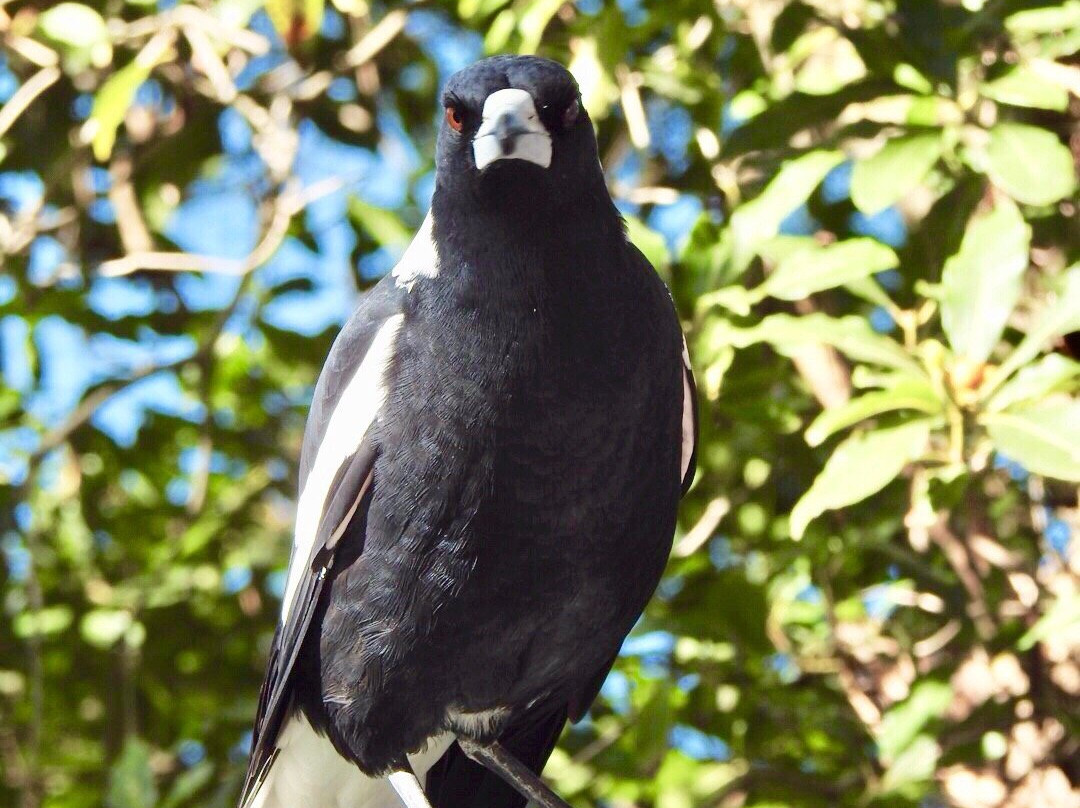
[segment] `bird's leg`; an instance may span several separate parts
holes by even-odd
[[[403,769],[392,772],[388,775],[388,781],[406,808],[432,808],[414,772],[406,764]]]
[[[497,742],[482,744],[458,736],[458,744],[467,756],[499,776],[519,793],[542,808],[571,808],[568,804],[543,782],[541,778],[510,753]]]

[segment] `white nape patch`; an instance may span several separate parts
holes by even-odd
[[[298,713],[282,728],[277,744],[279,752],[264,782],[250,808],[389,808],[400,803],[396,791],[387,778],[368,778],[352,763],[340,756],[327,738],[316,733],[302,714]],[[431,738],[426,747],[407,758],[421,785],[425,782],[428,771],[455,739],[448,732]]]
[[[446,722],[447,726],[456,734],[460,734],[469,737],[481,737],[491,733],[506,717],[509,713],[509,708],[499,707],[487,710],[472,712],[467,712],[453,708],[447,711]]]
[[[682,358],[684,366],[683,379],[683,402],[681,456],[681,468],[680,481],[685,480],[695,448],[695,435],[693,391],[690,384],[691,364],[684,336]]]
[[[332,413],[313,465],[298,502],[293,551],[282,606],[282,623],[288,617],[296,591],[305,572],[311,550],[316,538],[330,488],[339,469],[356,451],[385,401],[386,391],[384,384],[385,371],[393,355],[395,339],[405,317],[400,314],[390,318],[380,327],[359,367],[340,397]],[[347,517],[352,516],[366,487],[365,483]],[[343,525],[335,525],[334,536],[340,536]]]
[[[397,286],[410,290],[419,277],[435,278],[439,272],[439,261],[433,238],[433,214],[429,211],[414,238],[394,268],[391,273]]]
[[[540,120],[532,96],[525,90],[511,88],[496,91],[486,98],[482,114],[482,122],[473,140],[474,161],[480,171],[493,162],[504,159],[517,159],[526,160],[546,168],[550,166],[552,155],[552,144],[550,135]],[[500,127],[508,127],[519,132],[510,151],[505,154],[499,136]]]

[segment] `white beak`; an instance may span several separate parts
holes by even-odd
[[[526,91],[519,89],[503,89],[490,94],[484,104],[481,124],[473,140],[474,157],[477,169],[481,170],[497,160],[510,159],[526,160],[545,168],[550,166],[552,151],[551,137],[539,119],[532,96]]]

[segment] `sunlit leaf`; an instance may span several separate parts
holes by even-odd
[[[946,261],[942,274],[943,296],[941,302],[942,325],[955,352],[974,362],[985,361],[999,340],[1004,326],[1020,295],[1022,274],[1027,269],[1030,229],[1013,203],[1000,198],[990,212],[976,215],[969,224],[958,252]]]
[[[114,645],[132,625],[133,620],[131,613],[125,610],[103,609],[96,609],[83,616],[80,626],[80,631],[84,639],[89,643],[99,648],[108,648]]]
[[[1055,202],[1072,193],[1076,187],[1076,176],[1070,151],[1053,132],[1038,127],[1015,123],[1000,123],[992,129],[986,152],[988,174],[995,184],[1018,201],[1033,205],[1045,205]]]
[[[930,780],[934,775],[941,752],[941,748],[938,742],[928,735],[918,735],[904,751],[899,754],[887,769],[881,783],[882,791],[886,793],[903,790],[907,786]]]
[[[34,611],[25,611],[15,616],[12,626],[15,637],[26,638],[60,633],[71,625],[73,618],[71,609],[66,606],[50,606]]]
[[[917,362],[895,341],[874,331],[864,318],[853,316],[833,318],[820,312],[799,317],[783,314],[771,315],[756,325],[748,328],[725,327],[717,336],[738,347],[743,347],[758,342],[767,342],[783,353],[788,353],[808,344],[823,344],[832,346],[852,359],[901,370],[920,377],[924,374]]]
[[[850,191],[852,201],[856,207],[867,213],[874,213],[895,203],[920,184],[941,156],[943,145],[941,132],[934,131],[924,133],[912,134],[890,139],[872,157],[855,161],[852,173]]]
[[[116,140],[117,129],[123,121],[139,87],[149,77],[152,65],[141,64],[139,60],[135,60],[112,75],[99,89],[95,95],[89,123],[93,133],[91,143],[95,158],[99,161],[106,161],[111,154]]]
[[[659,270],[664,269],[671,262],[670,252],[662,235],[653,230],[635,216],[627,215],[625,219],[628,237],[631,241],[645,256],[653,267]]]
[[[894,762],[898,756],[913,743],[930,722],[940,718],[953,697],[952,690],[948,684],[931,680],[918,683],[912,690],[907,699],[891,708],[884,714],[877,736],[878,750],[883,759]]]
[[[1080,382],[1080,363],[1057,353],[1052,353],[1031,364],[1021,368],[1012,379],[1001,386],[995,394],[988,399],[985,407],[990,411],[999,411],[1008,409],[1016,405],[1042,398],[1057,391],[1074,389]]]
[[[1003,382],[1019,369],[1036,357],[1049,341],[1061,335],[1080,329],[1080,265],[1074,265],[1064,272],[1059,285],[1060,290],[1049,305],[1035,317],[1032,327],[1020,343],[997,370],[985,389],[980,392],[987,397]]]
[[[913,410],[929,414],[942,412],[943,404],[929,381],[913,379],[903,379],[896,385],[882,390],[869,392],[852,399],[842,406],[826,409],[808,427],[805,434],[807,442],[812,446],[819,445],[831,436],[841,430],[878,415],[899,410]]]
[[[1067,636],[1080,626],[1080,596],[1074,590],[1062,593],[1039,619],[1017,642],[1017,648],[1022,651],[1027,651],[1046,638],[1058,636]]]
[[[95,9],[80,3],[64,2],[45,10],[38,19],[38,26],[45,36],[64,47],[65,53],[65,68],[68,73],[76,73],[86,68],[91,63],[100,66],[108,64],[112,54],[108,30],[104,19]]]
[[[995,447],[1003,454],[1035,473],[1074,482],[1080,482],[1080,399],[1063,403],[1049,402],[1026,409],[988,414],[983,419]]]
[[[898,475],[910,461],[923,453],[929,434],[929,422],[920,420],[898,426],[855,434],[837,446],[807,492],[798,501],[791,512],[790,529],[793,538],[800,539],[811,521],[826,511],[844,507],[861,501],[881,490]]]
[[[759,196],[737,209],[730,220],[735,239],[735,260],[741,264],[749,260],[758,243],[777,234],[781,223],[790,213],[804,203],[830,171],[844,159],[842,153],[837,151],[814,151],[785,163]]]
[[[377,244],[384,247],[402,248],[411,241],[413,234],[403,223],[397,213],[365,202],[358,197],[354,196],[349,199],[348,208],[350,218],[364,229]]]
[[[784,258],[759,289],[762,294],[786,300],[798,300],[817,292],[843,285],[896,266],[899,260],[893,250],[871,238],[855,238],[825,246],[796,252]]]
[[[983,85],[981,89],[984,95],[1001,103],[1032,108],[1064,111],[1068,104],[1068,91],[1061,85],[1048,80],[1031,68],[1022,65],[1011,70],[1002,76]]]

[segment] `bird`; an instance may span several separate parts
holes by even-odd
[[[335,340],[315,386],[301,449],[294,539],[280,614],[259,699],[240,808],[521,808],[529,798],[545,808],[567,805],[539,777],[565,724],[583,717],[661,578],[674,536],[678,504],[694,476],[697,417],[693,377],[676,309],[665,283],[633,243],[605,182],[593,125],[572,74],[559,63],[539,57],[503,55],[477,61],[446,81],[435,151],[435,185],[429,212],[393,270],[365,293]]]

